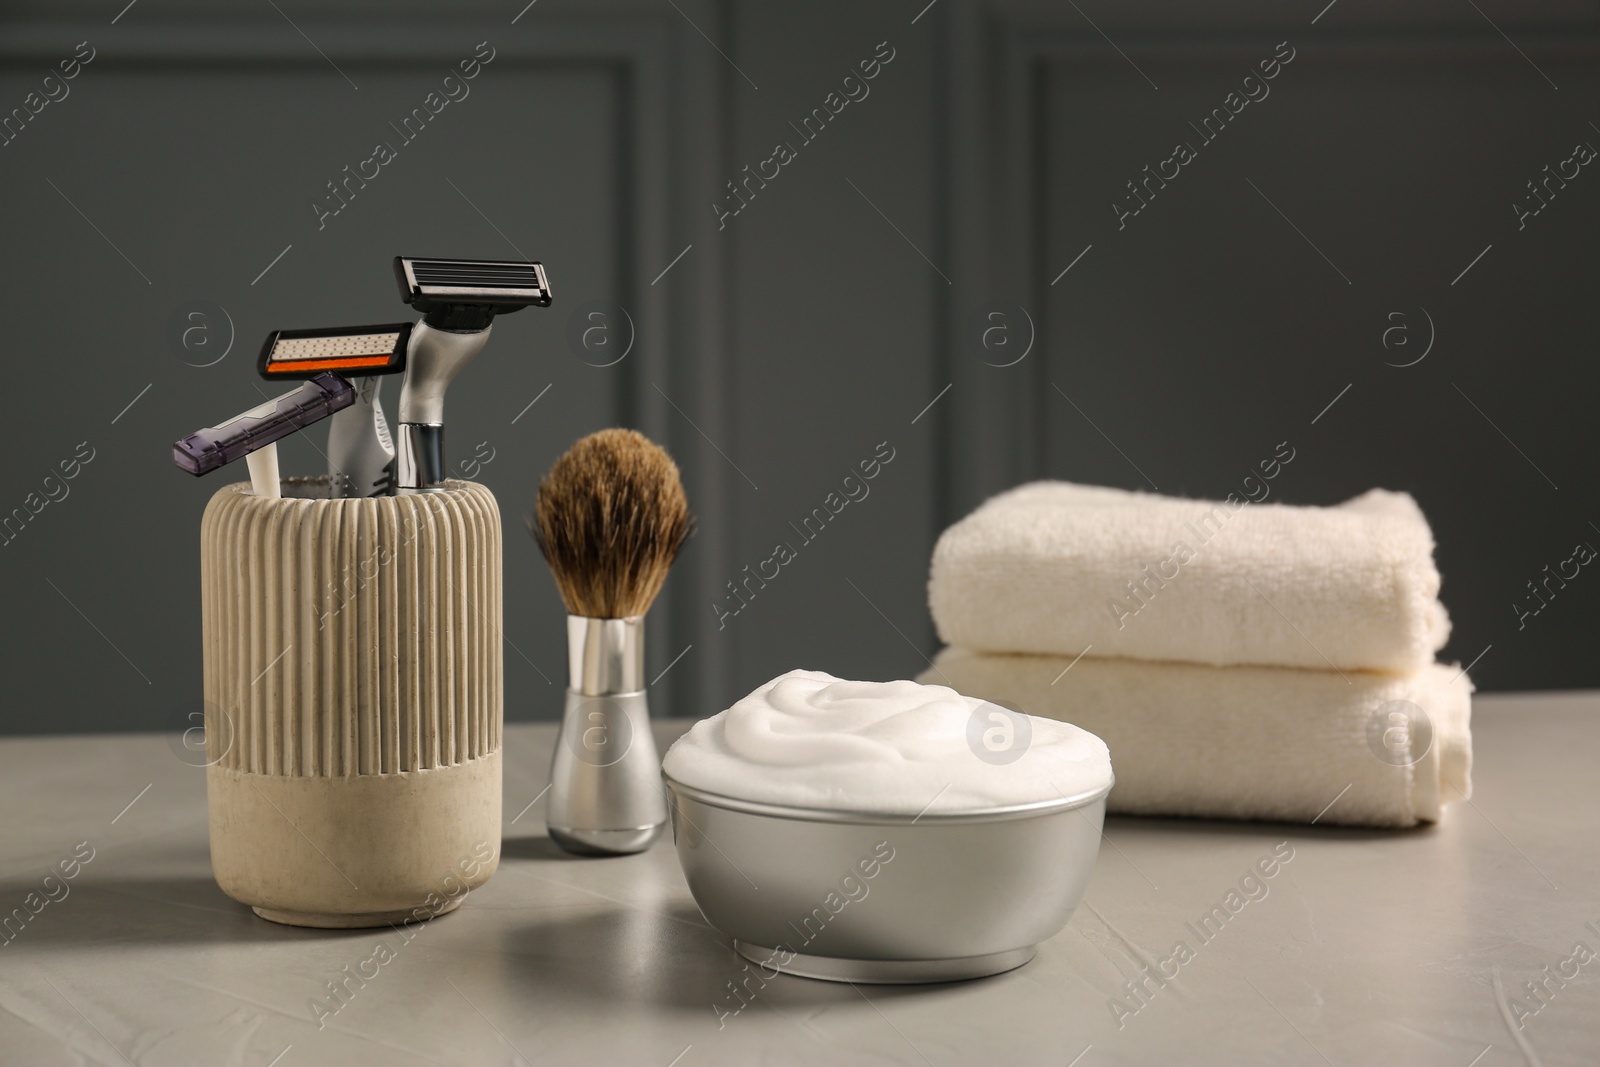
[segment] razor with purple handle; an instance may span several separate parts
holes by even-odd
[[[178,467],[196,476],[203,475],[244,457],[252,459],[252,480],[259,496],[278,496],[275,469],[270,479],[270,490],[257,466],[276,468],[274,447],[269,461],[257,464],[255,454],[274,445],[279,440],[352,405],[356,399],[355,390],[346,380],[332,373],[321,373],[290,392],[268,401],[215,426],[197,431],[173,443],[173,460]]]

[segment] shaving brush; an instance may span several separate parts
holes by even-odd
[[[667,816],[660,778],[660,761],[650,730],[644,678],[644,619],[693,526],[676,464],[664,450],[634,430],[608,429],[582,438],[557,460],[540,485],[529,527],[549,565],[567,612],[569,682],[562,723],[553,755],[547,821],[551,839],[571,853],[613,856],[645,850],[661,835]]]

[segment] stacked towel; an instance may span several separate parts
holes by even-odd
[[[1218,667],[1085,657],[1073,665],[1070,657],[993,654],[946,648],[919,680],[1032,714],[1071,722],[1101,737],[1110,749],[1116,782],[1108,804],[1112,812],[1404,827],[1439,820],[1442,804],[1470,793],[1469,681],[1460,670],[1433,665],[1409,676],[1347,671],[1349,683],[1336,672],[1269,667]],[[1374,712],[1390,702],[1412,719],[1410,704],[1425,709],[1432,737],[1419,759],[1420,731],[1411,721],[1399,732],[1380,713],[1377,742],[1387,759],[1375,753],[1368,727]]]
[[[1428,524],[1411,496],[1376,490],[1332,508],[1185,500],[1063,483],[1034,483],[998,496],[945,532],[934,552],[929,598],[939,635],[950,645],[923,679],[1036,715],[1071,720],[1108,741],[1117,778],[1109,810],[1121,812],[1399,826],[1439,820],[1442,803],[1470,795],[1470,681],[1462,671],[1432,663],[1449,632]]]
[[[1092,644],[1094,655],[1224,665],[1243,664],[1408,671],[1427,665],[1449,636],[1449,621],[1437,598],[1441,580],[1432,558],[1434,539],[1416,502],[1407,494],[1375,490],[1333,508],[1187,500],[1058,482],[1028,484],[993,498],[945,532],[935,549],[929,592],[934,620],[943,642],[983,651],[1077,654]]]

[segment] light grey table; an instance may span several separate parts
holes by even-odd
[[[262,921],[218,891],[209,872],[203,771],[183,764],[160,735],[19,739],[0,742],[0,915],[23,905],[47,872],[86,841],[94,856],[0,951],[0,1063],[183,1065],[633,1064],[657,1067],[715,1064],[1105,1065],[1110,1064],[1435,1064],[1447,1067],[1600,1063],[1600,959],[1573,961],[1577,942],[1600,952],[1600,694],[1482,697],[1475,706],[1476,797],[1434,828],[1400,834],[1285,825],[1112,818],[1085,904],[1028,966],[989,980],[932,987],[853,987],[784,976],[770,981],[738,1015],[717,1019],[741,963],[693,906],[669,841],[636,858],[566,859],[543,836],[543,788],[553,727],[507,729],[504,853],[499,873],[453,914],[426,925],[408,942],[392,930],[336,932],[287,928]],[[1206,944],[1190,929],[1275,847],[1294,855]],[[346,970],[373,974],[320,1029],[312,1006]],[[1145,980],[1140,966],[1177,972],[1170,980]],[[663,746],[686,724],[659,723]],[[1168,956],[1179,939],[1192,949],[1183,963]]]

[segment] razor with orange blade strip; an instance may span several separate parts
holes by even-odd
[[[403,372],[413,323],[399,323],[337,328],[273,331],[261,350],[259,371],[266,379],[305,379],[328,371],[349,379],[356,392],[356,403],[334,415],[330,427],[328,458],[331,497],[361,497],[385,495],[392,490],[395,450],[379,396],[383,376]]]

